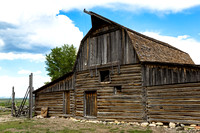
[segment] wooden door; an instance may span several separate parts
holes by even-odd
[[[85,112],[86,116],[97,116],[97,95],[96,91],[88,91],[86,92],[85,93]]]
[[[63,105],[63,110],[64,114],[70,114],[70,92],[68,91],[69,92],[64,92]]]

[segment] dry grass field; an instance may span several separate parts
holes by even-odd
[[[159,127],[143,127],[134,125],[126,124],[117,125],[113,124],[105,123],[94,123],[87,121],[75,121],[75,119],[63,118],[38,118],[34,117],[33,119],[23,118],[24,117],[17,118],[10,115],[11,114],[10,110],[8,110],[2,109],[5,107],[0,106],[0,133],[178,133],[184,133],[187,131],[177,131],[174,129]]]

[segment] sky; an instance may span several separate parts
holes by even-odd
[[[89,15],[83,12],[84,7],[87,11],[92,11],[133,30],[167,43],[188,53],[196,64],[200,64],[200,0],[169,0],[165,1],[155,0],[102,0],[98,1],[90,0],[41,0],[0,0],[0,97],[10,97],[13,85],[15,88],[16,97],[24,97],[29,81],[29,74],[33,72],[33,82],[34,90],[44,85],[44,82],[50,81],[50,79],[45,68],[45,55],[50,53],[51,48],[59,47],[65,44],[73,44],[78,49],[81,40],[91,27],[91,20]]]

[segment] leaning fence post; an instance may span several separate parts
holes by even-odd
[[[29,118],[32,118],[32,114],[33,102],[33,96],[32,92],[33,88],[33,76],[32,72],[30,76],[29,74],[29,90],[30,88],[29,93]]]
[[[15,98],[14,85],[12,88],[12,102],[11,111],[11,115],[14,116],[15,102]]]

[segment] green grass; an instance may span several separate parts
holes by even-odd
[[[146,129],[148,130],[129,130],[126,132],[131,133],[152,133],[152,130]]]
[[[11,109],[11,106],[12,100],[8,98],[4,98],[6,99],[0,99],[0,106],[5,107],[10,107]],[[23,99],[24,98],[16,98],[15,101],[17,107],[19,107],[20,106]],[[27,106],[28,104],[28,100],[27,98],[25,105]]]
[[[34,125],[35,125],[34,122],[35,121],[25,120],[23,121],[9,121],[11,122],[0,123],[0,131],[4,131],[8,129],[18,129],[16,130],[28,129]]]
[[[11,114],[11,111],[5,111],[5,112],[0,110],[0,116]]]
[[[10,120],[16,120],[14,121],[0,122],[0,133],[25,133],[93,133],[97,132],[102,129],[104,129],[102,131],[113,133],[152,133],[152,131],[148,129],[141,129],[137,127],[131,127],[131,125],[128,129],[126,126],[120,125],[121,126],[113,125],[106,125],[99,123],[88,123],[74,122],[70,122],[66,120],[66,122],[71,123],[69,124],[63,125],[62,126],[63,122],[62,120],[60,124],[60,122],[56,120],[55,122],[54,119],[29,119],[25,118],[15,119],[10,118]],[[6,112],[0,111],[0,117],[3,116],[5,117],[3,118],[7,118],[7,115],[11,113],[10,111],[4,111]]]
[[[99,130],[101,127],[101,125],[99,128],[99,124],[96,124],[94,128],[93,126],[95,125],[91,125],[87,127],[89,128],[79,128],[78,125],[80,123],[74,123],[76,126],[77,124],[76,129],[70,129],[71,127],[64,127],[55,130],[55,129],[48,125],[48,121],[43,121],[43,122],[36,120],[27,119],[23,119],[19,121],[13,121],[0,123],[0,132],[7,133],[17,132],[20,133],[33,133],[31,132],[38,133],[89,133],[93,132],[92,133],[98,132],[96,130],[96,126]],[[131,133],[152,133],[152,131],[148,129],[144,130],[138,130],[133,129],[127,130],[126,128],[122,129],[119,129],[119,127],[111,128],[111,129],[106,126],[105,127],[104,129],[108,129],[104,131],[108,132],[113,133],[126,133],[124,132]],[[38,127],[37,125],[43,125],[42,127]],[[93,127],[90,127],[91,126]]]
[[[82,133],[82,131],[81,130],[77,130],[66,128],[65,129],[57,131],[55,132],[60,133]]]
[[[113,128],[109,130],[109,132],[114,133],[118,132],[119,130],[119,128]]]

